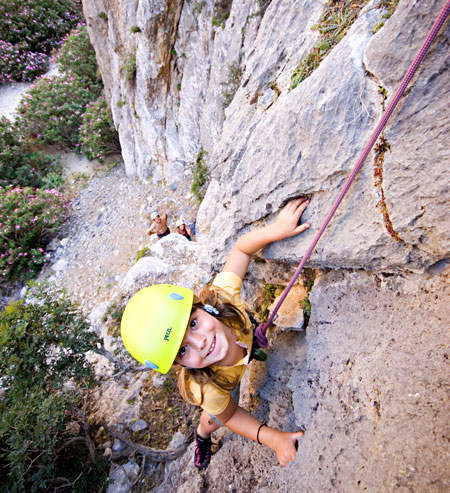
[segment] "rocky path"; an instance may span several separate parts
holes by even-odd
[[[73,199],[67,231],[62,242],[53,254],[52,263],[47,268],[44,274],[66,288],[69,294],[79,301],[86,312],[99,303],[110,299],[121,280],[135,261],[138,251],[156,241],[156,237],[148,237],[145,233],[149,225],[148,216],[152,210],[166,211],[169,217],[168,222],[169,228],[174,232],[176,219],[181,216],[188,221],[194,220],[197,207],[197,203],[190,192],[190,177],[185,177],[179,182],[177,190],[168,195],[164,189],[151,183],[143,183],[135,178],[127,178],[126,173],[122,163],[109,171],[101,173],[90,181]]]

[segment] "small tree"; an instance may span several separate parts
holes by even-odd
[[[82,473],[82,477],[77,480],[78,491],[96,491],[85,482],[96,472],[83,437],[68,431],[68,423],[75,418],[83,395],[83,389],[95,384],[93,369],[86,359],[86,352],[96,348],[97,336],[89,330],[88,325],[74,304],[61,292],[46,286],[37,286],[27,301],[22,300],[11,303],[0,314],[0,371],[2,378],[3,397],[0,402],[0,465],[2,469],[2,491],[49,491],[58,486],[71,483]]]

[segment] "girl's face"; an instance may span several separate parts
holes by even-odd
[[[202,309],[197,309],[191,314],[186,331],[177,356],[175,360],[176,363],[192,368],[204,368],[214,364],[221,366],[226,366],[230,346],[235,338],[233,331],[223,323]]]

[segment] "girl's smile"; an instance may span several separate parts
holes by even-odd
[[[197,309],[192,313],[182,342],[175,362],[184,366],[192,368],[204,368],[211,365],[225,366],[229,366],[235,363],[233,355],[235,354],[234,347],[238,348],[235,343],[237,338],[233,330],[219,320],[202,309]]]

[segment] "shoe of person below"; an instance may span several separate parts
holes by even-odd
[[[211,438],[204,438],[200,437],[196,432],[195,435],[195,441],[196,439],[195,448],[195,467],[201,470],[207,468],[210,462],[211,458],[211,449],[212,443]]]

